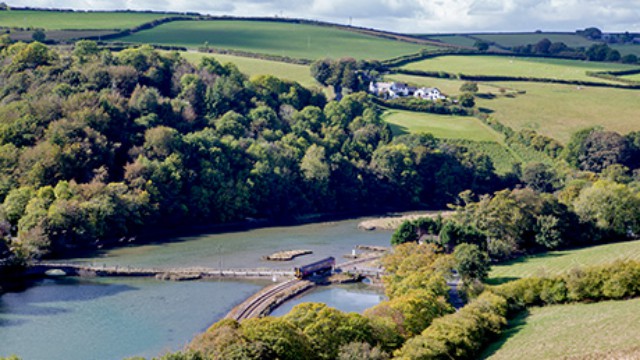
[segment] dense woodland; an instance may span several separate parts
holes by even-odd
[[[366,211],[428,207],[442,208],[466,188],[480,194],[504,187],[488,157],[468,152],[465,148],[446,144],[429,135],[392,136],[388,126],[380,119],[380,112],[364,93],[354,93],[337,102],[328,102],[323,94],[270,76],[248,79],[232,65],[205,59],[195,67],[174,53],[160,53],[147,46],[115,53],[104,51],[90,41],[80,41],[71,52],[62,52],[37,42],[6,44],[0,53],[0,155],[1,247],[5,263],[48,255],[64,255],[69,248],[92,247],[106,241],[133,236],[158,223],[164,226],[222,223],[253,218],[281,219],[309,213]],[[6,247],[11,248],[15,256],[7,256]]]

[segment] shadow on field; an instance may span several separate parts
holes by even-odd
[[[487,108],[483,107],[479,107],[479,109],[478,109],[481,113],[486,114],[491,114],[495,112],[494,110]]]
[[[548,259],[560,257],[565,256],[565,254],[557,253],[551,252],[553,253],[545,253],[527,256],[522,256],[518,258],[502,262],[495,264],[501,266],[508,266],[526,263],[532,260],[543,259]],[[507,276],[503,277],[494,277],[486,279],[485,282],[490,285],[500,285],[511,281],[518,280],[520,277],[514,277]]]
[[[529,312],[525,310],[517,315],[517,316],[508,322],[508,326],[502,333],[500,337],[494,342],[489,345],[481,354],[480,359],[486,359],[490,357],[499,351],[502,346],[512,337],[516,335],[526,325]]]
[[[485,280],[485,283],[492,286],[499,285],[516,280],[517,280],[521,279],[517,277],[494,277]]]
[[[407,127],[398,125],[396,124],[388,123],[388,124],[390,127],[393,134],[394,135],[396,136],[408,134],[410,133],[409,129]]]

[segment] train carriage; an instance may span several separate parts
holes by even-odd
[[[296,277],[300,279],[304,278],[317,273],[333,269],[335,265],[335,257],[329,257],[324,259],[323,259],[310,264],[294,268],[294,272]]]

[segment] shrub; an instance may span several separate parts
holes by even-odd
[[[497,336],[506,322],[507,303],[504,298],[490,293],[485,293],[455,314],[444,316],[438,319],[420,335],[408,340],[406,344],[394,354],[397,359],[455,359],[476,358],[483,346],[489,341]]]

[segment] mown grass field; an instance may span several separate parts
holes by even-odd
[[[421,45],[376,37],[330,27],[301,24],[252,21],[186,21],[172,22],[118,39],[118,41],[184,46],[191,48],[201,47],[207,42],[211,47],[309,59],[352,57],[359,59],[386,59],[417,52],[427,47]]]
[[[210,54],[191,52],[182,52],[181,55],[192,63],[199,63],[203,57],[212,57],[223,63],[232,63],[236,65],[240,71],[251,77],[261,75],[272,75],[284,79],[295,81],[306,87],[322,87],[313,78],[310,74],[309,66],[286,63],[266,60],[243,57],[230,55],[216,54]]]
[[[543,254],[522,258],[510,262],[492,266],[488,281],[493,284],[524,277],[554,275],[569,271],[574,268],[611,263],[620,260],[636,260],[640,261],[640,240],[636,241],[625,242],[595,246],[574,250],[554,251]]]
[[[492,117],[517,130],[525,128],[532,129],[566,143],[574,132],[587,127],[600,125],[606,129],[626,133],[633,131],[640,130],[640,91],[632,90],[592,87],[579,87],[570,85],[516,82],[512,83],[498,83],[506,88],[524,90],[526,94],[509,97],[497,97],[493,99],[475,99],[478,106],[488,109]]]
[[[394,134],[400,134],[426,132],[433,134],[435,137],[447,139],[462,139],[478,141],[501,141],[501,136],[474,117],[464,116],[441,115],[435,114],[395,110],[389,110],[384,115],[384,120],[389,123]]]
[[[597,63],[581,61],[560,59],[526,58],[517,58],[506,56],[442,56],[405,65],[403,68],[412,70],[433,71],[443,71],[456,74],[479,75],[493,75],[523,77],[544,78],[566,80],[578,80],[596,82],[611,82],[611,81],[588,76],[586,71],[625,70],[639,68],[636,66],[613,63]]]
[[[165,14],[110,12],[63,12],[19,10],[13,10],[9,11],[0,11],[0,26],[7,27],[20,27],[24,28],[29,27],[40,28],[48,30],[67,30],[71,29],[78,30],[98,30],[127,29],[158,19],[170,16]]]
[[[640,298],[632,300],[603,302],[591,304],[577,304],[550,306],[539,308],[531,308],[529,314],[523,314],[510,322],[508,327],[499,340],[487,349],[482,358],[497,360],[525,359],[532,360],[571,359],[640,359]]]

